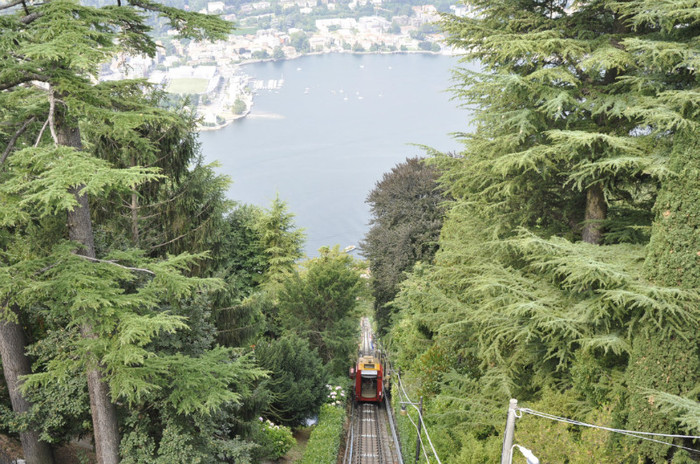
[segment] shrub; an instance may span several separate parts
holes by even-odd
[[[292,447],[296,442],[290,428],[280,425],[276,425],[267,419],[263,422],[261,432],[256,443],[260,446],[260,454],[267,459],[276,460],[285,455]]]
[[[326,395],[326,378],[320,358],[316,351],[311,349],[307,340],[290,336],[286,336],[280,339],[267,341],[262,341],[256,345],[255,356],[261,367],[271,372],[269,378],[263,381],[263,385],[272,392],[274,398],[265,416],[272,418],[275,422],[290,426],[303,424],[306,419],[313,416],[318,412],[320,405],[324,403]]]
[[[333,406],[343,406],[346,402],[346,393],[342,386],[338,385],[334,385],[326,384],[328,391],[326,399],[326,404]]]
[[[326,404],[321,407],[318,423],[312,433],[304,454],[301,464],[331,464],[336,463],[340,445],[346,413],[344,408]]]

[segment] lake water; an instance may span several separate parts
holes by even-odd
[[[206,162],[218,160],[221,164],[220,172],[229,175],[233,181],[227,196],[235,201],[267,207],[277,194],[287,203],[298,227],[304,228],[307,235],[306,254],[316,257],[318,248],[327,245],[357,245],[367,232],[370,215],[365,199],[384,173],[408,157],[422,155],[424,150],[411,144],[426,145],[442,151],[458,151],[461,145],[449,134],[468,130],[469,112],[459,108],[447,90],[451,85],[451,70],[458,65],[456,58],[421,54],[375,55],[336,54],[305,57],[297,60],[249,65],[245,70],[257,79],[284,79],[284,84],[279,91],[260,91],[255,97],[251,115],[221,130],[201,133],[200,138]]]

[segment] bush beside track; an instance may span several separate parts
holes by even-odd
[[[321,407],[318,422],[311,435],[300,464],[332,464],[336,463],[343,433],[343,426],[346,416],[346,412],[345,408],[326,404]]]

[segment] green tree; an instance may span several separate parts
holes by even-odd
[[[254,292],[259,291],[268,265],[256,226],[260,217],[264,213],[258,208],[247,204],[237,208],[225,218],[221,233],[222,237],[211,251],[216,260],[214,266],[217,270],[215,275],[225,280],[225,287],[216,293],[213,301],[216,311],[217,340],[225,346],[238,347],[247,345],[264,330],[264,320],[262,308],[251,301],[246,301]]]
[[[690,290],[700,288],[699,254],[700,238],[696,232],[700,224],[700,140],[696,132],[682,131],[674,135],[674,147],[669,162],[669,168],[677,174],[664,181],[655,206],[656,217],[645,263],[645,272],[654,284]],[[629,405],[628,427],[638,430],[663,430],[667,433],[683,433],[676,429],[676,416],[660,409],[656,396],[673,395],[695,402],[696,408],[700,408],[700,394],[696,391],[700,380],[700,338],[695,330],[689,327],[678,334],[663,326],[650,326],[636,338],[631,350],[627,381],[631,391]],[[667,446],[641,441],[638,445],[639,454],[655,462],[666,462],[673,455],[675,450]],[[689,424],[695,431],[700,430],[700,421]],[[686,445],[692,447],[692,442],[687,440]]]
[[[255,59],[265,59],[269,58],[269,53],[266,51],[268,50],[257,50],[252,53],[252,57]]]
[[[339,251],[337,246],[332,249],[322,248],[320,256],[304,263],[304,270],[287,277],[279,296],[280,320],[286,329],[308,340],[327,366],[328,372],[334,375],[343,375],[351,356],[357,337],[357,320],[354,311],[364,286],[357,263],[348,255]]]
[[[70,281],[75,283],[71,291],[60,297],[48,297],[42,303],[58,311],[84,309],[83,313],[69,313],[73,326],[81,328],[82,356],[89,389],[98,463],[118,463],[119,438],[117,418],[112,399],[130,393],[122,384],[110,393],[106,378],[116,387],[119,368],[116,359],[108,360],[107,351],[96,346],[115,326],[110,325],[137,315],[134,303],[121,306],[126,311],[114,313],[115,318],[98,318],[99,309],[119,301],[116,280],[130,281],[134,278],[109,272],[118,266],[97,262],[89,200],[116,189],[126,189],[158,178],[156,170],[142,168],[116,169],[85,150],[82,132],[101,124],[112,129],[114,135],[120,132],[133,135],[132,129],[147,117],[130,103],[112,100],[114,90],[137,89],[142,83],[93,84],[100,65],[122,51],[154,55],[155,43],[147,34],[144,11],[161,15],[186,38],[220,38],[230,31],[230,25],[221,20],[145,1],[134,1],[124,5],[97,8],[80,5],[77,1],[56,0],[35,5],[9,4],[14,11],[2,16],[2,39],[0,85],[5,108],[20,108],[19,104],[31,101],[32,105],[16,112],[2,114],[6,124],[17,129],[3,153],[3,162],[8,161],[10,176],[1,186],[10,201],[2,204],[1,224],[18,227],[30,216],[46,217],[59,212],[67,213],[67,235],[77,246],[53,246],[51,258],[63,263],[37,279],[24,275],[24,291],[37,285],[60,286]],[[163,330],[173,330],[181,325],[177,318],[142,316],[143,341]],[[33,135],[39,134],[33,144],[19,138],[37,120],[44,120],[51,137],[47,142],[43,129],[34,126]],[[184,257],[166,264],[160,281],[167,281],[166,274],[175,277],[172,267],[182,266],[191,259]],[[34,299],[20,295],[16,287],[6,294],[12,304],[27,305]],[[99,274],[105,278],[101,285],[93,285],[89,276]],[[102,303],[95,303],[96,289],[106,292]],[[142,346],[132,341],[125,345],[139,352]],[[78,295],[74,304],[67,304],[72,295]],[[39,87],[29,85],[31,81],[44,83]],[[186,284],[178,286],[181,291],[192,287]],[[153,295],[144,304],[154,304]],[[86,263],[99,270],[84,268]],[[135,260],[133,254],[123,260]]]
[[[302,31],[298,31],[291,34],[290,39],[290,44],[300,53],[308,53],[310,50],[310,45],[309,40],[306,34]]]
[[[245,102],[239,98],[237,98],[234,103],[232,107],[232,111],[237,115],[241,115],[242,114],[247,110],[247,106]]]
[[[443,23],[452,45],[467,51],[465,61],[479,61],[481,70],[461,69],[457,96],[477,113],[474,133],[464,135],[466,149],[459,157],[439,156],[433,161],[442,173],[441,184],[454,197],[441,231],[440,248],[432,265],[415,266],[394,303],[401,313],[391,332],[401,365],[415,368],[413,376],[426,394],[427,407],[437,410],[443,452],[462,462],[488,462],[494,457],[489,450],[502,425],[495,419],[509,397],[526,404],[585,404],[584,409],[569,409],[571,417],[619,427],[672,429],[674,420],[668,409],[682,409],[684,421],[692,420],[697,392],[689,389],[696,367],[697,293],[677,279],[682,265],[644,267],[644,260],[672,259],[689,241],[664,228],[664,221],[659,217],[651,230],[666,245],[648,248],[651,204],[657,203],[657,214],[666,210],[658,203],[657,188],[675,190],[674,163],[667,164],[671,146],[696,155],[695,142],[683,146],[689,131],[697,131],[697,79],[692,49],[697,39],[697,9],[679,10],[676,4],[641,1],[617,2],[555,2],[474,0],[477,13],[471,17],[446,16]],[[664,462],[672,457],[664,446],[636,446],[628,437],[608,437],[598,461]],[[666,202],[671,215],[685,204],[689,175]],[[595,436],[570,432],[566,439],[582,449],[601,445]],[[425,359],[434,359],[444,373],[439,382],[418,370]],[[693,216],[692,210],[678,214],[679,222]],[[469,437],[453,432],[460,427],[469,427]],[[696,257],[685,251],[683,267]],[[660,412],[653,404],[663,402]]]
[[[405,277],[405,272],[409,271],[417,261],[430,262],[437,250],[437,245],[444,212],[441,203],[446,200],[437,183],[437,172],[418,158],[410,158],[393,168],[391,172],[385,174],[368,196],[366,201],[370,206],[372,217],[369,230],[361,245],[363,254],[369,261],[372,276],[371,283],[374,300],[375,315],[379,331],[383,332],[390,324],[391,308],[389,304],[398,292],[400,283]]]
[[[428,41],[422,41],[418,43],[418,48],[424,51],[431,51],[432,49],[432,43]]]
[[[266,257],[268,267],[264,280],[273,284],[279,283],[287,276],[293,272],[296,260],[302,257],[302,248],[305,236],[302,230],[296,230],[293,221],[294,215],[288,212],[286,203],[277,196],[272,202],[270,208],[258,217],[256,228],[259,235],[260,244]]]
[[[279,314],[279,294],[285,281],[295,272],[296,261],[303,256],[302,249],[304,238],[304,231],[295,229],[293,220],[294,215],[287,211],[286,203],[276,197],[268,210],[256,210],[244,220],[249,222],[244,224],[244,240],[251,240],[247,246],[250,251],[247,255],[250,267],[242,271],[243,282],[253,283],[241,294],[241,300],[233,300],[230,307],[220,312],[220,322],[226,322],[221,326],[223,339],[232,337],[239,339],[246,334],[250,334],[261,329],[257,317],[264,317],[262,332],[269,337],[275,338],[283,334]],[[237,324],[244,321],[242,327]]]
[[[269,378],[263,382],[264,387],[270,391],[273,398],[266,414],[273,422],[291,426],[303,425],[305,420],[317,414],[327,395],[327,375],[323,367],[323,363],[317,351],[311,349],[307,340],[293,335],[287,335],[277,340],[261,341],[255,345],[255,356],[260,366],[269,371]]]
[[[481,13],[474,17],[447,16],[443,23],[449,43],[468,52],[464,59],[482,63],[481,71],[460,70],[460,83],[457,93],[466,105],[475,105],[478,130],[467,138],[468,161],[460,164],[470,173],[459,174],[464,181],[455,184],[469,189],[471,195],[480,192],[493,204],[501,204],[504,218],[498,221],[512,226],[525,225],[548,232],[576,236],[589,243],[603,243],[606,230],[610,241],[636,227],[649,224],[650,194],[662,169],[643,129],[645,123],[638,113],[626,110],[630,103],[650,92],[631,83],[633,50],[616,44],[634,40],[633,26],[612,2],[580,2],[575,9],[566,10],[567,1],[542,2],[530,1],[504,5],[488,0],[475,0],[472,5]]]
[[[277,61],[281,60],[285,60],[286,56],[282,47],[280,46],[276,46],[273,50],[272,58]]]

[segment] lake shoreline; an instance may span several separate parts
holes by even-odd
[[[239,66],[253,65],[263,63],[294,61],[301,58],[311,56],[338,55],[356,55],[360,56],[371,55],[398,55],[402,54],[409,55],[424,55],[447,56],[454,56],[452,52],[445,53],[446,48],[439,52],[427,51],[423,50],[367,51],[362,52],[349,50],[326,52],[326,51],[305,53],[277,60],[272,58],[249,60],[239,63]],[[197,132],[207,132],[220,130],[228,126],[237,120],[245,118],[252,112],[253,103],[253,94],[251,94],[250,100],[245,111],[241,114],[227,117],[219,115],[225,119],[225,122],[214,126],[205,126],[197,124]]]
[[[430,146],[441,152],[459,151],[460,143],[448,134],[468,130],[469,113],[455,105],[446,91],[451,85],[451,71],[458,60],[453,57],[425,55],[328,54],[319,59],[255,64],[247,71],[256,80],[266,81],[284,79],[284,85],[277,91],[264,91],[256,94],[253,110],[248,116],[220,130],[201,132],[200,141],[206,162],[220,161],[217,172],[233,179],[226,196],[238,203],[266,208],[277,194],[286,201],[298,227],[306,229],[307,238],[303,251],[313,258],[321,246],[357,246],[367,231],[370,214],[364,200],[382,175],[407,158],[426,155],[419,145]]]

